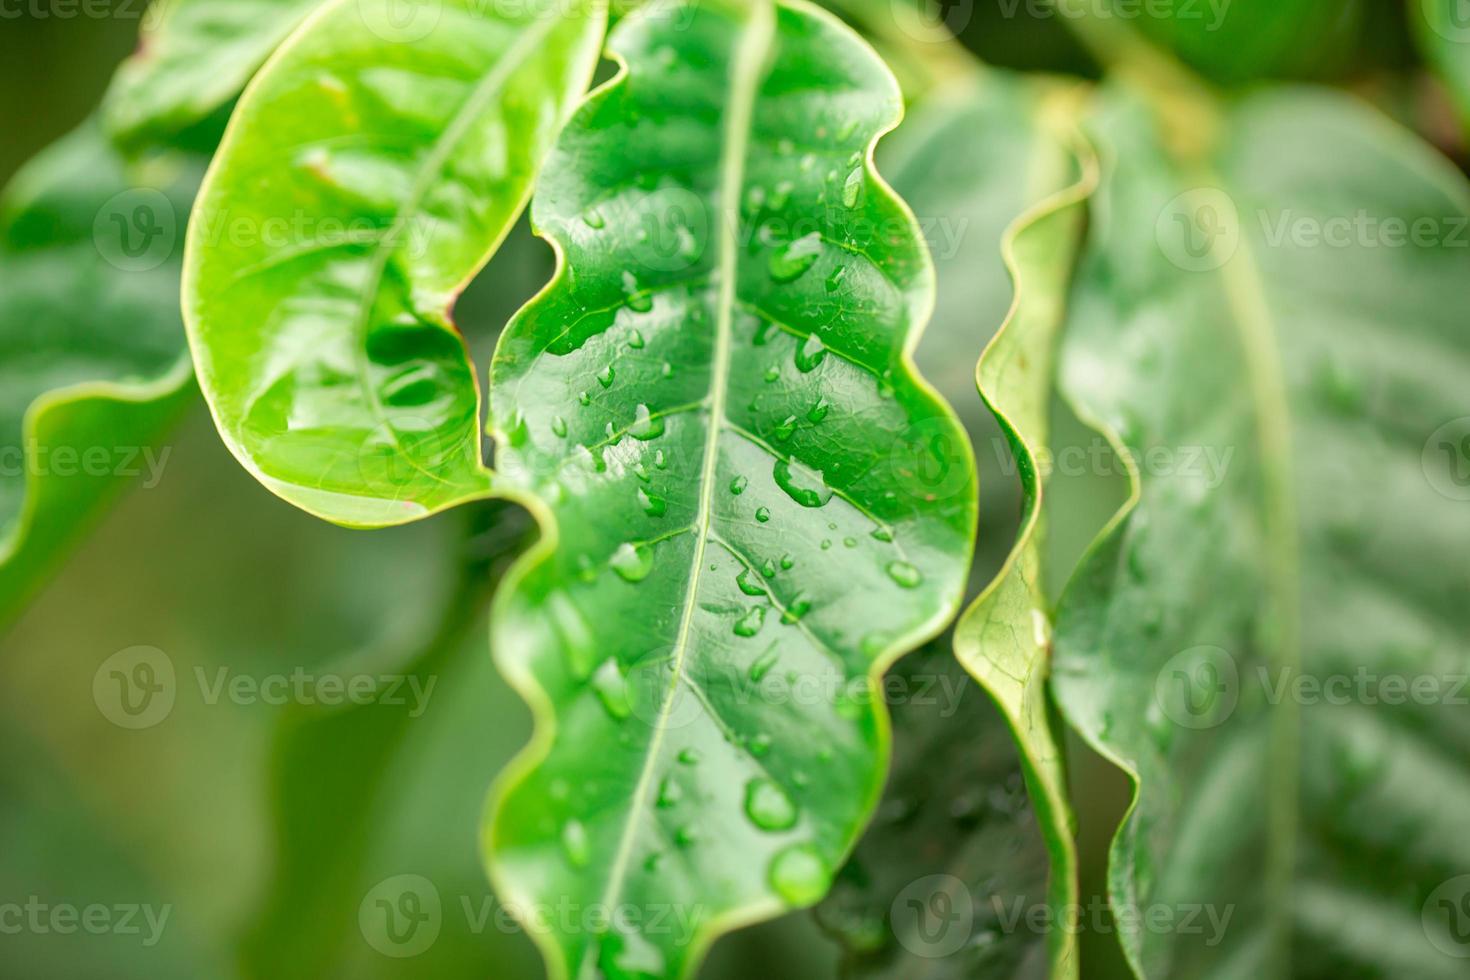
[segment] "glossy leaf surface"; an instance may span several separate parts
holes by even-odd
[[[129,150],[158,145],[176,147],[192,138],[198,141],[202,150],[212,150],[220,130],[208,124],[217,121],[222,129],[222,112],[239,94],[250,77],[319,0],[158,0],[144,21],[138,52],[123,63],[105,100],[103,112],[107,132],[121,146]]]
[[[844,25],[805,3],[651,8],[620,22],[611,47],[627,68],[568,124],[541,178],[532,223],[555,243],[565,263],[555,281],[506,328],[490,376],[499,475],[539,501],[548,535],[499,592],[493,641],[502,667],[538,712],[538,738],[499,788],[486,837],[498,892],[518,909],[562,900],[615,915],[603,934],[552,926],[537,933],[554,977],[685,977],[720,931],[818,901],[867,819],[882,787],[888,752],[888,718],[872,692],[895,656],[938,632],[960,599],[975,523],[972,460],[935,454],[963,443],[956,419],[917,378],[908,354],[933,303],[932,269],[912,215],[872,171],[871,147],[900,118],[900,97],[890,73]]]
[[[1348,99],[1314,92],[1275,92],[1224,107],[1192,95],[1194,130],[1163,127],[1139,96],[1111,91],[1092,125],[1106,168],[1062,354],[1063,387],[1081,411],[1132,452],[1137,497],[1091,554],[1062,601],[1056,632],[1056,692],[1070,723],[1134,779],[1135,804],[1112,845],[1110,881],[1113,906],[1134,918],[1119,936],[1139,976],[1451,977],[1464,975],[1463,906],[1470,861],[1461,818],[1470,799],[1470,737],[1453,689],[1466,670],[1463,556],[1470,545],[1464,382],[1470,339],[1462,309],[1470,252],[1455,243],[1470,211],[1465,178],[1414,139]],[[1191,908],[1200,928],[1181,928]]]
[[[332,0],[310,17],[252,82],[235,113],[194,212],[186,258],[184,309],[200,381],[226,444],[270,490],[317,516],[357,527],[401,523],[488,493],[490,476],[481,461],[478,386],[449,312],[460,291],[498,245],[525,203],[540,159],[591,76],[606,12],[597,2],[491,8],[465,0],[417,8],[409,22],[396,17],[392,0]]]
[[[76,535],[99,500],[134,479],[156,485],[169,451],[155,441],[177,414],[190,376],[176,304],[180,238],[197,171],[179,162],[156,162],[146,174],[130,175],[93,124],[88,123],[36,159],[17,176],[0,203],[0,374],[0,589],[0,621],[8,617]]]

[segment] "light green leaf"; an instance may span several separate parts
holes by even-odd
[[[479,387],[450,315],[455,298],[496,248],[524,205],[543,154],[590,78],[606,18],[598,1],[492,7],[466,0],[416,7],[409,21],[395,17],[394,0],[328,0],[279,50],[243,95],[203,188],[191,223],[185,262],[184,310],[200,382],[227,446],[266,487],[313,514],[347,525],[378,526],[406,522],[489,492],[490,476],[481,461]]]
[[[201,152],[213,149],[223,126],[223,111],[237,97],[253,73],[319,0],[155,0],[144,22],[138,52],[123,63],[103,103],[105,129],[119,146],[132,150],[163,145],[174,148],[193,142]]]
[[[0,386],[0,623],[9,618],[79,533],[101,500],[133,480],[155,485],[167,463],[168,449],[156,441],[187,400],[189,371],[177,309],[178,242],[198,171],[178,161],[156,161],[146,172],[131,176],[90,122],[26,166],[0,200],[0,338],[4,379]]]
[[[532,220],[564,259],[556,280],[506,328],[490,372],[499,473],[541,512],[546,535],[498,593],[493,644],[503,669],[537,712],[537,738],[496,789],[486,841],[499,894],[522,911],[558,901],[614,915],[604,932],[550,926],[536,932],[553,977],[686,977],[720,932],[818,901],[866,822],[884,784],[890,729],[875,689],[894,658],[939,631],[959,602],[975,524],[973,464],[952,413],[916,376],[909,354],[933,302],[932,269],[913,216],[872,171],[872,146],[901,116],[900,92],[882,63],[838,20],[804,3],[649,8],[620,23],[612,44],[626,71],[588,101],[564,132],[541,180]]]
[[[1470,8],[1461,0],[1409,0],[1408,12],[1413,30],[1427,59],[1444,80],[1463,118],[1470,123]]]
[[[997,697],[995,703],[958,669],[946,671],[933,654],[906,658],[891,675],[903,704],[894,707],[898,757],[879,820],[865,837],[821,917],[850,950],[850,975],[867,977],[942,976],[1076,976],[1073,935],[1058,929],[1050,969],[1045,934],[1026,925],[1034,908],[1046,904],[1050,868],[1056,909],[1076,900],[1076,873],[1060,762],[1045,722],[1046,605],[1035,582],[1039,528],[1027,527],[1021,555],[960,623],[954,647]],[[1013,515],[1020,509],[1015,467],[994,419],[976,394],[975,353],[1009,320],[987,355],[984,372],[999,414],[1012,411],[1011,424],[1044,445],[1051,356],[1081,216],[1076,172],[1075,91],[1066,85],[989,70],[967,85],[937,93],[893,139],[885,160],[894,185],[916,209],[936,256],[940,289],[935,318],[916,354],[920,366],[961,410],[981,466],[981,553],[991,556],[986,576],[998,574],[1016,537]],[[1026,797],[1018,740],[1043,760],[1034,787],[1044,805],[1033,810]],[[1040,488],[1034,460],[1023,444],[1018,454],[1028,495]],[[1011,317],[1013,272],[1025,290]],[[1049,857],[1037,816],[1045,819],[1054,851]],[[947,655],[949,641],[932,645]]]
[[[1048,445],[1054,351],[1065,313],[1065,295],[1079,245],[1085,203],[1096,184],[1096,171],[1074,128],[1079,103],[1076,90],[1049,91],[1037,108],[1038,162],[1029,170],[1040,189],[1055,189],[1009,227],[1000,245],[1015,285],[1015,298],[1004,326],[982,353],[976,372],[978,388],[1006,434],[1019,471],[1024,499],[1023,518],[1016,545],[998,576],[966,611],[955,629],[954,653],[994,697],[1019,746],[1031,796],[1051,860],[1049,899],[1054,923],[1065,923],[1078,897],[1074,831],[1060,746],[1052,730],[1047,686],[1051,627],[1042,569],[1045,516],[1042,463],[1036,453]],[[1055,927],[1048,932],[1054,978],[1077,977],[1076,930]]]
[[[1463,921],[1470,855],[1462,817],[1470,806],[1470,732],[1455,692],[1465,673],[1465,554],[1470,544],[1465,378],[1470,342],[1463,311],[1470,256],[1462,238],[1470,207],[1465,178],[1411,137],[1347,98],[1306,91],[1272,92],[1220,107],[1198,92],[1186,97],[1193,129],[1164,125],[1136,95],[1112,90],[1092,126],[1106,167],[1062,353],[1062,386],[1084,416],[1100,425],[1133,463],[1136,496],[1090,554],[1062,601],[1055,635],[1057,696],[1068,721],[1134,780],[1134,803],[1111,848],[1110,888],[1125,952],[1141,977],[1463,977]]]

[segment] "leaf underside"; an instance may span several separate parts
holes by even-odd
[[[237,109],[196,206],[186,255],[184,310],[200,382],[227,446],[270,489],[305,510],[345,525],[374,526],[402,523],[489,493],[490,475],[481,462],[478,385],[449,311],[462,288],[496,248],[525,204],[540,159],[591,76],[606,16],[599,2],[490,8],[467,0],[434,5],[432,21],[401,23],[388,0],[329,0],[288,40],[249,86]]]
[[[569,897],[579,905],[686,917],[684,928],[643,929],[618,918],[606,933],[538,932],[553,977],[687,976],[720,931],[818,901],[876,803],[887,764],[888,722],[870,691],[896,655],[935,634],[959,601],[975,520],[973,464],[967,452],[935,459],[930,453],[962,443],[957,420],[916,377],[906,353],[932,304],[933,274],[913,217],[871,170],[871,145],[900,118],[900,93],[883,64],[838,21],[803,3],[649,9],[620,22],[611,43],[626,71],[588,101],[565,130],[540,179],[532,221],[564,260],[559,277],[506,328],[490,376],[499,476],[537,501],[548,534],[497,595],[493,644],[504,671],[538,711],[538,738],[498,786],[486,841],[499,894],[521,909]]]
[[[1088,557],[1062,601],[1056,632],[1056,693],[1069,722],[1135,780],[1135,804],[1113,843],[1110,885],[1115,908],[1180,910],[1198,904],[1232,917],[1226,930],[1123,930],[1124,949],[1140,976],[1462,977],[1465,947],[1455,942],[1453,911],[1469,886],[1470,850],[1461,821],[1470,804],[1470,733],[1445,684],[1465,672],[1464,561],[1470,530],[1463,490],[1464,383],[1470,350],[1462,303],[1470,256],[1447,235],[1470,211],[1464,178],[1370,112],[1339,96],[1292,91],[1257,96],[1218,110],[1212,149],[1198,155],[1167,145],[1145,105],[1112,90],[1091,127],[1108,162],[1062,352],[1062,387],[1078,409],[1141,459],[1136,503]],[[1361,231],[1333,243],[1299,235],[1299,223],[1363,214],[1380,230],[1389,219],[1441,231],[1391,247]],[[1293,683],[1372,677],[1366,696],[1294,699]],[[1379,678],[1438,678],[1435,703],[1383,699]]]

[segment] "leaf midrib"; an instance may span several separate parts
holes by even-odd
[[[354,346],[359,382],[371,414],[379,424],[385,426],[393,444],[419,473],[435,481],[448,484],[454,482],[419,466],[412,454],[405,451],[383,408],[379,394],[370,381],[371,369],[367,353],[367,336],[373,309],[388,264],[410,222],[420,213],[425,199],[437,178],[441,177],[448,159],[487,106],[497,97],[507,82],[558,23],[558,16],[544,16],[525,30],[482,78],[457,110],[418,167],[408,191],[393,220],[373,251],[370,272],[362,291],[352,330],[358,341]]]
[[[715,346],[708,399],[711,419],[701,469],[694,553],[667,686],[603,896],[603,907],[613,908],[625,880],[640,817],[647,808],[662,744],[687,654],[711,524],[719,439],[725,417],[737,272],[739,206],[761,69],[774,32],[774,2],[758,0],[740,29],[730,75],[731,94],[723,128],[717,213],[719,232]],[[594,957],[583,957],[578,976],[584,980],[593,976]]]

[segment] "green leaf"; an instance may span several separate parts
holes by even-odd
[[[1463,120],[1470,124],[1470,14],[1461,0],[1409,0],[1409,15],[1414,32],[1427,59],[1445,82]]]
[[[118,145],[130,150],[161,146],[176,148],[189,142],[203,152],[213,149],[223,125],[222,112],[239,94],[250,77],[315,5],[318,0],[156,0],[144,21],[138,52],[123,63],[105,98],[102,111],[106,130]]]
[[[1462,816],[1470,805],[1470,733],[1454,697],[1465,672],[1464,555],[1470,546],[1464,382],[1470,347],[1462,306],[1470,259],[1463,237],[1470,208],[1465,178],[1406,133],[1346,98],[1308,91],[1266,93],[1224,106],[1191,95],[1193,130],[1163,124],[1137,96],[1113,90],[1092,126],[1106,166],[1062,352],[1062,386],[1084,417],[1095,421],[1133,462],[1135,497],[1090,554],[1062,601],[1055,636],[1055,690],[1068,721],[1134,781],[1134,803],[1111,848],[1111,902],[1134,923],[1119,930],[1125,952],[1140,976],[1456,977],[1464,974],[1462,919],[1470,857]],[[1203,929],[1182,929],[1183,916],[1204,906]],[[1427,698],[1393,693],[1399,683],[1427,685]]]
[[[965,612],[955,630],[954,653],[996,700],[1019,746],[1027,783],[1051,860],[1049,899],[1054,923],[1063,923],[1078,899],[1077,863],[1061,748],[1052,730],[1047,685],[1051,627],[1042,568],[1045,519],[1043,476],[1037,450],[1048,444],[1054,351],[1065,313],[1064,297],[1079,245],[1085,203],[1096,184],[1096,171],[1076,133],[1077,93],[1065,89],[1048,93],[1038,107],[1039,160],[1029,171],[1042,189],[1057,188],[1009,226],[1000,246],[1015,284],[1015,299],[1005,323],[980,357],[976,375],[979,390],[1001,425],[1016,461],[1024,497],[1023,519],[1015,546],[998,576]],[[1049,931],[1053,977],[1077,977],[1076,930],[1054,928]],[[1012,937],[1024,941],[1036,937],[1018,933]]]
[[[1048,873],[1055,861],[1054,905],[1076,902],[1076,872],[1060,764],[1044,719],[1046,605],[1035,582],[1039,529],[1028,528],[1021,558],[961,621],[954,647],[994,694],[996,702],[937,661],[937,652],[906,658],[890,676],[904,702],[894,707],[898,754],[879,820],[865,837],[822,916],[848,948],[853,976],[976,976],[1047,976],[1046,935],[1023,925],[1033,908],[1046,904]],[[1071,123],[1077,93],[1065,86],[988,70],[969,84],[937,93],[894,138],[885,159],[893,184],[915,208],[936,254],[940,300],[915,358],[945,396],[970,408],[962,413],[981,464],[981,550],[994,553],[986,575],[998,574],[1017,534],[1006,522],[1020,507],[1015,478],[995,420],[976,396],[975,352],[1008,320],[983,363],[992,397],[1032,439],[1044,443],[1052,345],[1063,309],[1058,299],[1078,243],[1077,133]],[[1051,976],[1076,976],[1073,935],[1056,929]],[[1044,760],[1033,783],[1044,805],[1038,813],[1027,800],[1018,741]],[[1038,489],[1035,461],[1022,443],[1020,469],[1029,493]],[[1039,813],[1048,823],[1054,853],[1049,856],[1038,825]],[[1012,316],[1012,271],[1025,290]],[[916,693],[966,691],[965,700],[927,697]],[[1000,658],[1014,677],[986,658]],[[949,641],[932,646],[948,654]]]
[[[505,330],[490,375],[499,474],[540,512],[546,535],[498,593],[493,644],[503,669],[537,712],[537,738],[497,786],[486,840],[498,893],[519,910],[563,902],[614,914],[606,931],[551,927],[536,933],[554,977],[688,976],[717,934],[821,899],[881,793],[889,746],[888,719],[874,692],[895,657],[939,631],[959,602],[975,524],[973,465],[963,448],[958,421],[916,375],[908,355],[933,302],[933,271],[912,215],[872,171],[872,146],[901,116],[899,90],[883,64],[838,20],[804,3],[645,9],[620,23],[612,38],[625,72],[590,99],[564,131],[541,179],[532,219],[564,260],[556,279]]]
[[[168,448],[155,442],[188,399],[189,370],[176,303],[179,272],[178,241],[198,172],[181,161],[156,161],[146,172],[132,177],[90,122],[35,159],[15,179],[0,202],[0,346],[4,349],[0,404],[0,622],[9,618],[82,529],[102,499],[135,479],[154,485],[167,462]]]
[[[450,314],[455,298],[496,248],[523,207],[542,156],[591,75],[606,17],[600,2],[490,7],[468,0],[417,7],[408,21],[395,17],[394,0],[329,0],[284,44],[243,95],[197,203],[185,253],[184,310],[200,382],[227,446],[267,488],[307,511],[338,523],[363,527],[402,523],[489,493],[490,477],[481,460],[479,387]]]

